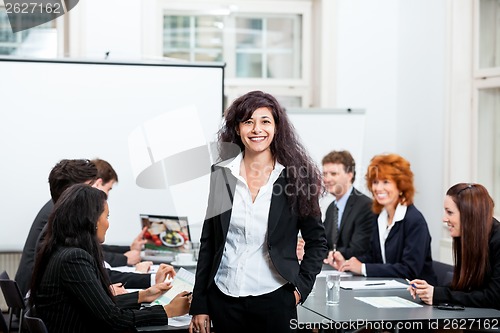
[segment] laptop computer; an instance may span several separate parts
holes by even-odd
[[[191,249],[191,238],[188,221],[187,217],[160,215],[140,214],[141,225],[141,229],[147,226],[148,228],[143,237],[147,240],[144,250],[141,256],[143,260],[149,260],[155,263],[166,262],[173,262],[177,253],[184,252],[189,252]]]

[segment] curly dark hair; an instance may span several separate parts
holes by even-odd
[[[272,114],[275,122],[275,134],[270,147],[273,157],[280,163],[285,166],[287,181],[286,193],[293,207],[297,207],[299,216],[316,216],[321,215],[318,200],[323,190],[320,171],[309,155],[300,141],[290,120],[285,111],[273,96],[261,91],[251,91],[235,100],[224,113],[225,122],[218,133],[220,159],[224,160],[235,156],[234,145],[227,145],[231,143],[237,145],[242,152],[246,148],[237,132],[238,124],[248,120],[257,108],[268,108]]]

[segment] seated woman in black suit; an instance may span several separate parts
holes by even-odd
[[[76,184],[65,190],[57,202],[49,219],[47,233],[36,259],[31,288],[30,304],[36,306],[37,315],[45,322],[49,332],[101,332],[134,330],[135,326],[156,325],[168,325],[168,316],[172,317],[187,314],[189,307],[189,297],[184,297],[187,293],[180,293],[167,306],[155,306],[139,309],[141,303],[151,302],[172,287],[167,283],[159,283],[145,290],[121,295],[116,297],[112,295],[108,276],[103,265],[102,252],[100,244],[104,241],[106,232],[109,227],[107,197],[104,192],[85,184]]]
[[[451,187],[447,192],[444,202],[444,213],[443,222],[447,224],[450,234],[453,239],[454,271],[453,278],[450,286],[434,286],[427,281],[416,279],[410,282],[416,287],[410,287],[409,289],[414,298],[418,297],[427,304],[450,303],[473,307],[483,307],[500,309],[500,223],[493,216],[494,202],[483,185],[460,183]]]

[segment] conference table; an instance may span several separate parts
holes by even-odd
[[[355,331],[364,328],[379,330],[392,330],[396,332],[402,329],[414,331],[425,329],[466,329],[475,328],[500,331],[500,311],[495,309],[466,307],[462,310],[442,310],[425,304],[419,300],[414,300],[406,288],[392,289],[380,289],[376,286],[369,289],[356,290],[340,289],[340,303],[336,305],[326,305],[325,275],[332,269],[324,265],[324,270],[317,276],[314,291],[303,304],[297,307],[298,320],[291,322],[291,328],[308,332],[312,330],[322,332]],[[411,301],[414,307],[379,307],[371,305],[358,298],[378,297],[386,299],[392,297],[397,297],[405,302]],[[149,326],[137,328],[137,332],[187,332],[187,326],[180,327],[166,326]],[[392,280],[392,278],[370,278],[358,276],[341,277],[342,281],[366,281],[371,284],[383,280]],[[393,280],[406,284],[405,280],[397,278]]]
[[[309,297],[303,304],[304,308],[313,312],[322,317],[320,321],[313,323],[301,323],[303,328],[308,328],[306,324],[311,328],[319,328],[324,331],[349,330],[355,330],[363,327],[375,329],[407,329],[412,330],[440,328],[447,329],[469,329],[473,327],[484,329],[495,329],[500,330],[500,311],[495,309],[466,307],[462,310],[442,310],[425,304],[418,299],[414,300],[406,288],[396,289],[378,289],[376,285],[369,289],[340,289],[340,301],[338,305],[326,305],[325,284],[325,271],[317,277],[314,289],[314,295]],[[381,297],[386,299],[390,297],[398,297],[406,302],[411,301],[415,307],[376,307],[359,299],[359,298]],[[357,276],[343,277],[340,280],[359,281],[367,281],[371,284],[381,280],[392,280],[392,278],[369,278]],[[393,279],[399,282],[406,283],[404,279]]]

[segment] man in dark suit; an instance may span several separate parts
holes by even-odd
[[[54,206],[62,193],[69,187],[74,184],[82,183],[93,184],[97,176],[97,169],[94,163],[88,160],[82,159],[75,159],[73,160],[63,159],[54,166],[49,175],[49,183],[51,195],[51,199],[43,206],[37,215],[31,227],[24,246],[20,262],[15,278],[22,294],[25,295],[30,288],[32,273],[34,265],[35,255],[40,237]],[[152,283],[150,274],[123,273],[109,270],[111,283],[127,283],[127,288],[148,288]]]
[[[372,200],[353,187],[356,173],[355,168],[355,162],[349,151],[332,151],[324,157],[322,161],[323,169],[323,178],[326,190],[336,198],[328,207],[326,212],[324,224],[330,256],[336,251],[340,251],[344,256],[347,259],[353,256],[360,256],[366,253],[370,250],[370,239],[372,232],[373,220],[375,216],[371,209],[372,204]],[[329,261],[325,259],[325,264]]]

